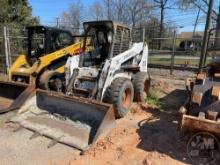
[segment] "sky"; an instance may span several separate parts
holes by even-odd
[[[74,0],[29,0],[29,2],[32,7],[33,12],[33,16],[39,16],[40,18],[41,24],[46,25],[55,25],[56,23],[56,18],[63,12],[68,10],[68,5],[72,2],[74,2]],[[194,8],[186,12],[185,12],[178,10],[167,10],[166,13],[165,18],[165,22],[168,24],[172,24],[172,25],[177,27],[178,31],[178,32],[187,31],[193,31],[194,26],[196,18],[198,12],[198,8]],[[201,12],[198,25],[196,29],[198,31],[202,31],[204,30],[205,20],[205,16],[203,12]],[[83,7],[84,6],[88,7],[95,1],[93,0],[82,0]]]
[[[75,1],[73,0],[29,0],[29,3],[32,7],[33,16],[39,16],[40,18],[41,24],[48,25],[55,24],[57,16],[58,17],[63,12],[68,10],[68,7],[70,3]],[[84,6],[88,5],[88,6],[94,1],[92,0],[83,0],[82,2]]]

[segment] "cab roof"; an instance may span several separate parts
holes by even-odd
[[[38,26],[29,26],[24,29],[28,30],[33,31],[31,30],[36,31],[49,31],[62,32],[66,32],[71,33],[67,30],[61,29],[53,27],[46,26],[40,25]]]

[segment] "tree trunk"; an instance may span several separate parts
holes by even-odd
[[[216,31],[216,35],[215,36],[216,38],[215,37],[214,48],[216,49],[220,49],[220,7],[219,5],[219,10],[217,20]]]

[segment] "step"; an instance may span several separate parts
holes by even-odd
[[[97,80],[97,78],[96,77],[82,76],[77,78],[81,81],[87,81],[96,82]]]

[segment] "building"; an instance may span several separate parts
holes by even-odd
[[[179,42],[178,47],[181,50],[200,50],[202,46],[203,39],[204,33],[203,31],[198,31],[200,32],[195,32],[194,36],[193,37],[193,32],[182,32],[179,34],[178,34],[177,38]],[[209,48],[210,48],[214,46],[214,36],[211,36],[209,44]]]

